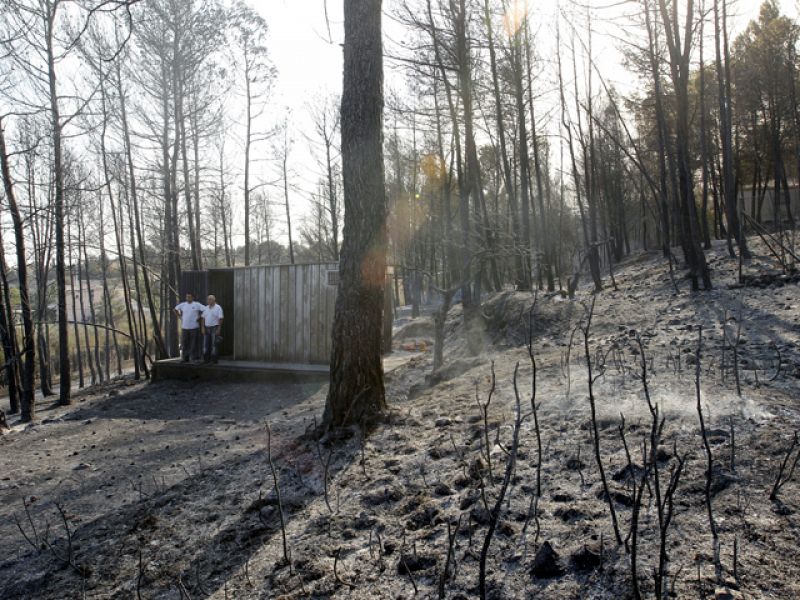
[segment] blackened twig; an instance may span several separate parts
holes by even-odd
[[[337,583],[353,590],[356,586],[352,583],[342,580],[338,573],[337,567],[339,559],[341,548],[337,548],[334,558],[333,573],[334,571],[334,578]]]
[[[488,530],[485,537],[480,556],[479,575],[479,595],[482,600],[486,598],[486,560],[493,535],[500,517],[503,502],[509,486],[516,461],[519,443],[519,435],[521,424],[523,419],[521,411],[520,398],[517,386],[517,378],[519,365],[518,362],[514,369],[513,382],[515,397],[515,418],[511,449],[507,459],[504,478],[493,508],[489,515],[490,520]]]
[[[284,561],[288,566],[291,573],[292,569],[291,557],[288,546],[283,506],[278,476],[277,471],[272,460],[271,441],[271,428],[269,423],[266,423],[267,445],[267,457],[273,479],[274,487],[278,507],[282,536]]]
[[[586,323],[583,329],[585,359],[587,368],[588,391],[591,415],[594,451],[604,493],[606,497],[611,515],[612,524],[616,540],[618,545],[622,545],[623,541],[620,532],[615,508],[613,499],[611,495],[602,460],[600,448],[600,439],[596,413],[596,406],[593,388],[594,381],[592,369],[592,363],[589,342],[589,333],[596,300],[596,296],[594,296],[588,314]]]
[[[701,402],[701,388],[700,384],[702,341],[703,329],[701,324],[698,328],[698,342],[695,355],[695,376],[696,404],[703,443],[707,459],[707,466],[705,486],[705,501],[712,539],[712,544],[716,583],[721,583],[722,575],[719,540],[718,532],[713,514],[711,494],[711,489],[713,474],[713,456],[707,434]]]
[[[791,458],[793,452],[800,442],[798,438],[798,432],[795,432],[791,443],[780,466],[777,476],[770,493],[769,498],[773,502],[777,500],[778,494],[781,488],[792,478],[797,465],[800,460],[800,451],[797,453],[787,474],[786,468]]]

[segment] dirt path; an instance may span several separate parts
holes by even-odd
[[[196,478],[199,473],[223,472],[232,465],[246,462],[262,451],[265,445],[264,422],[270,421],[280,439],[297,437],[304,423],[320,412],[324,397],[322,384],[279,384],[201,385],[177,382],[105,388],[102,395],[81,395],[75,408],[53,408],[43,411],[39,423],[0,437],[0,556],[4,563],[30,551],[10,515],[24,516],[22,498],[31,504],[31,517],[42,533],[48,520],[54,534],[62,535],[52,503],[59,502],[69,511],[72,529],[78,529],[94,519],[126,508]],[[0,567],[0,590],[11,583],[10,572]]]

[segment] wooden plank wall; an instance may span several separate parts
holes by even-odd
[[[181,278],[179,288],[179,298],[178,302],[184,301],[186,292],[193,292],[195,300],[205,304],[207,293],[208,295],[208,270],[197,271],[185,270],[181,272]]]
[[[224,313],[224,324],[222,332],[222,342],[219,349],[221,357],[233,357],[233,351],[234,332],[236,328],[236,317],[234,301],[234,269],[230,268],[209,269],[207,292],[216,296],[217,303],[222,306]],[[206,297],[198,299],[201,303],[206,304]]]
[[[234,358],[238,360],[308,363],[327,363],[330,357],[331,335],[337,288],[328,284],[328,271],[338,269],[337,263],[246,267],[234,269],[234,305],[236,316],[234,327]]]

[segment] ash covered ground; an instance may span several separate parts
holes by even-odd
[[[479,597],[479,564],[488,529],[497,516],[485,559],[487,598],[633,598],[631,570],[634,545],[641,596],[653,597],[660,542],[655,470],[648,462],[652,417],[643,392],[641,338],[651,401],[665,421],[655,456],[662,496],[683,460],[671,500],[665,588],[676,598],[796,598],[800,596],[800,473],[782,485],[775,500],[768,498],[800,420],[800,288],[796,277],[783,275],[754,239],[755,258],[743,264],[744,286],[738,285],[738,264],[719,246],[709,253],[716,288],[692,295],[685,280],[671,278],[666,263],[656,254],[639,254],[615,270],[616,285],[597,295],[588,340],[599,447],[611,502],[604,491],[595,454],[583,330],[593,296],[583,287],[574,301],[557,294],[533,294],[508,291],[489,297],[483,308],[485,352],[476,358],[468,354],[460,308],[452,308],[446,324],[445,366],[432,374],[432,317],[401,320],[394,331],[397,350],[386,382],[390,411],[384,424],[364,440],[358,433],[321,444],[309,434],[324,405],[326,385],[313,383],[231,384],[117,382],[82,393],[73,407],[45,409],[35,425],[15,425],[0,438],[0,598],[344,598]],[[716,568],[706,498],[708,460],[700,431],[695,384],[699,328],[701,401],[713,463],[708,492],[718,536],[720,572]],[[537,436],[531,411],[532,368],[527,345],[531,331],[536,367]],[[515,369],[521,419],[516,450],[513,443],[516,413]],[[499,510],[494,510],[505,479],[509,482]],[[618,544],[612,521],[612,505],[623,544]],[[279,482],[281,501],[277,500],[270,457]],[[630,529],[638,508],[636,545]],[[266,422],[273,432],[268,456]],[[510,455],[517,459],[505,478]]]

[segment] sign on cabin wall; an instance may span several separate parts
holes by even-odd
[[[246,267],[234,269],[233,296],[236,317],[233,334],[233,359],[272,362],[326,363],[330,360],[332,326],[339,278],[338,263],[316,264]]]

